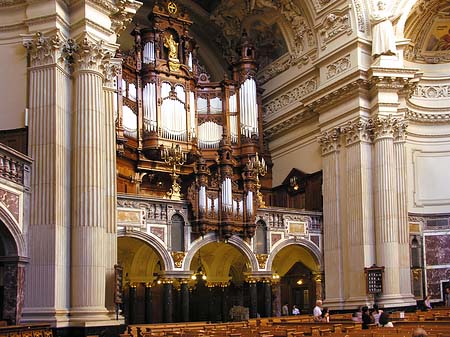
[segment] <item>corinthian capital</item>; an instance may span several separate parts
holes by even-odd
[[[116,88],[116,82],[117,76],[121,74],[122,72],[122,59],[118,58],[106,58],[105,60],[104,58],[101,68],[103,69],[104,79],[105,86],[112,88]]]
[[[366,121],[359,119],[358,120],[350,121],[344,126],[340,129],[345,137],[346,144],[349,145],[362,141],[369,142],[372,140],[373,125],[371,120]]]
[[[408,123],[407,120],[401,119],[403,120],[398,120],[395,126],[394,137],[396,142],[401,142],[406,140]]]
[[[58,30],[56,33],[50,36],[46,36],[40,32],[35,33],[33,36],[26,36],[23,40],[23,44],[27,50],[30,58],[30,66],[32,67],[43,66],[53,64],[63,60],[61,56],[62,37]]]
[[[397,123],[397,119],[392,117],[390,114],[388,117],[378,117],[374,119],[373,120],[374,132],[374,136],[375,140],[383,138],[393,138]]]
[[[340,146],[340,140],[341,132],[340,128],[334,128],[332,129],[324,132],[319,136],[318,141],[322,148],[322,155],[325,155],[339,150]]]

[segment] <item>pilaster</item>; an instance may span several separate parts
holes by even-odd
[[[338,127],[327,132],[323,132],[319,139],[322,148],[323,166],[323,204],[324,226],[324,256],[325,274],[333,276],[333,282],[326,282],[326,292],[327,296],[326,301],[328,307],[335,308],[341,308],[344,301],[343,257],[342,234],[341,209],[340,181],[341,177],[341,155],[340,151],[341,147],[340,131]]]
[[[48,36],[40,33],[24,38],[24,45],[28,51],[29,103],[29,133],[30,155],[34,160],[31,186],[30,221],[28,240],[29,250],[32,260],[26,271],[25,307],[22,322],[48,321],[57,326],[64,326],[68,324],[70,273],[70,203],[71,165],[70,161],[71,133],[70,125],[71,103],[71,80],[62,50],[64,38],[58,31]]]
[[[346,257],[345,270],[345,281],[346,307],[353,307],[367,304],[368,299],[366,293],[365,277],[363,272],[365,267],[373,265],[375,258],[375,244],[373,214],[372,179],[372,124],[370,120],[359,118],[346,124],[341,128],[346,148],[346,159],[345,168],[347,179],[345,190],[347,205],[346,209],[347,229],[347,241],[344,248]]]

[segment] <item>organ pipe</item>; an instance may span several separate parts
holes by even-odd
[[[148,42],[144,45],[143,56],[143,61],[145,64],[154,63],[155,61],[155,53],[154,44],[151,40],[150,42]]]

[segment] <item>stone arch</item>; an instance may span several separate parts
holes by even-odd
[[[207,235],[194,241],[191,247],[185,257],[183,263],[183,271],[189,271],[192,260],[201,247],[205,246],[210,243],[217,242],[217,235],[214,233],[208,233]],[[251,266],[252,271],[258,271],[258,263],[255,256],[253,252],[246,242],[237,236],[233,236],[228,240],[228,244],[230,244],[237,248],[248,260]]]
[[[272,270],[272,265],[275,257],[282,249],[291,245],[297,245],[306,248],[308,252],[310,252],[315,261],[321,270],[323,270],[323,261],[321,252],[319,248],[312,242],[308,240],[304,239],[286,239],[288,240],[279,241],[272,250],[267,260],[266,267],[267,270]]]
[[[7,242],[6,240],[4,243],[5,247],[7,250],[7,255],[21,257],[25,258],[28,256],[27,251],[27,246],[22,233],[17,222],[10,214],[6,207],[0,203],[0,221],[4,224],[5,228],[8,232],[3,234],[11,237],[15,244],[14,246],[11,241]]]
[[[164,245],[159,241],[159,239],[152,235],[144,232],[138,231],[131,231],[119,230],[117,236],[120,237],[128,237],[138,239],[146,243],[154,249],[161,258],[163,260],[165,271],[174,271],[174,264],[173,260],[171,256]]]

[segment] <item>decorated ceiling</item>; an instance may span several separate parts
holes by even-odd
[[[359,34],[370,40],[370,25],[368,11],[374,8],[376,0],[348,0],[349,11],[354,11],[356,16],[340,15],[332,0],[313,0],[307,1],[289,0],[175,0],[181,11],[187,13],[193,22],[190,33],[197,42],[198,48],[198,59],[208,72],[212,81],[222,79],[224,73],[230,72],[230,66],[237,57],[236,49],[244,31],[255,44],[259,67],[258,80],[263,83],[292,66],[308,63],[317,58],[318,52],[323,45],[320,27],[326,25],[331,32],[337,23],[350,33],[357,28]],[[389,1],[389,6],[397,15],[409,12],[404,31],[406,37],[413,42],[405,52],[405,58],[413,62],[437,63],[450,61],[450,0],[419,0],[411,7],[412,0]],[[143,5],[129,27],[119,41],[124,49],[132,48],[129,33],[135,26],[145,27],[149,24],[148,17],[156,0],[143,0]],[[341,6],[346,2],[340,1]]]

